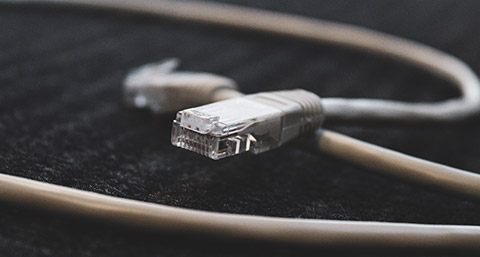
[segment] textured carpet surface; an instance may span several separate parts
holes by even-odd
[[[294,144],[257,156],[248,154],[216,162],[171,146],[169,140],[172,115],[158,117],[148,112],[126,109],[121,103],[121,82],[129,68],[174,56],[183,60],[182,69],[218,73],[235,79],[246,93],[298,87],[313,91],[324,97],[335,96],[387,98],[409,101],[431,101],[444,99],[458,94],[447,83],[414,68],[385,59],[330,46],[312,44],[281,38],[188,24],[173,23],[159,19],[99,11],[62,8],[0,6],[0,172],[104,194],[202,210],[285,217],[427,223],[432,224],[480,224],[480,205],[373,174],[367,170],[310,152]],[[0,202],[0,256],[242,256],[258,254],[280,256],[307,254],[296,250],[234,244],[220,247],[218,243],[163,235],[42,212]],[[458,56],[480,74],[479,1],[387,1],[379,0],[357,1],[271,0],[253,1],[228,0],[228,2],[362,25],[422,42]],[[393,149],[468,170],[480,171],[480,117],[467,122],[445,126],[404,126],[384,124],[325,124],[328,128]]]

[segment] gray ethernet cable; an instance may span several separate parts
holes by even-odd
[[[318,128],[323,119],[351,122],[367,120],[404,122],[453,122],[480,114],[480,83],[478,77],[465,63],[453,56],[421,44],[361,27],[294,15],[212,2],[175,0],[138,1],[126,0],[0,0],[0,2],[14,5],[35,4],[69,5],[144,14],[175,20],[233,28],[352,48],[384,56],[405,62],[448,80],[459,89],[461,97],[433,103],[410,103],[378,99],[320,98],[310,93],[298,90],[264,93],[246,96],[236,90],[235,82],[223,77],[209,74],[177,73],[172,71],[178,62],[172,61],[145,66],[129,75],[125,84],[126,103],[131,106],[151,109],[158,113],[181,110],[174,121],[173,144],[218,159],[248,151],[258,153],[277,147],[300,133]],[[299,219],[268,217],[191,210],[103,195],[4,174],[0,174],[0,199],[53,211],[157,230],[200,234],[215,237],[322,246],[353,250],[366,249],[423,249],[465,251],[479,254],[480,250],[480,226],[458,225],[429,225],[425,224]],[[312,142],[316,148],[323,152],[383,173],[478,200],[480,199],[480,175],[420,159],[366,143],[328,130],[318,129]],[[221,102],[198,107],[216,101]]]

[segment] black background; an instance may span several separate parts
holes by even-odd
[[[156,18],[100,11],[49,7],[16,7],[1,5],[0,13],[0,172],[104,194],[202,210],[285,217],[427,223],[432,224],[480,224],[480,205],[379,176],[341,161],[307,151],[301,145],[291,144],[258,156],[246,154],[216,162],[171,146],[169,142],[172,115],[158,117],[148,112],[126,109],[121,102],[122,80],[129,69],[142,64],[175,56],[183,61],[182,69],[218,73],[235,79],[246,93],[289,88],[305,88],[322,96],[369,97],[416,101],[442,100],[457,94],[447,83],[414,68],[385,59],[340,48],[303,42],[265,35],[171,22]],[[304,251],[274,246],[237,244],[170,236],[52,214],[0,203],[0,256],[242,256],[255,254],[281,256],[308,254]],[[358,1],[270,0],[252,1],[229,0],[228,2],[356,24],[412,39],[440,49],[459,57],[480,74],[480,1],[390,1],[378,0]],[[480,117],[467,122],[447,125],[340,124],[326,123],[327,127],[364,140],[417,156],[468,170],[480,171]],[[310,249],[318,254],[325,252],[319,249]]]

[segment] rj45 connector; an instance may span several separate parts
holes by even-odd
[[[305,132],[312,131],[320,126],[324,118],[320,97],[312,93],[301,89],[291,90],[261,93],[244,96],[179,111],[173,124],[171,141],[173,145],[201,154],[213,159],[219,159],[245,152],[250,151],[256,154],[275,148]]]

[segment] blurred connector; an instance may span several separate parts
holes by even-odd
[[[275,148],[305,132],[311,131],[319,127],[323,121],[324,116],[320,98],[316,95],[307,91],[298,89],[284,91],[268,92],[244,96],[184,110],[178,112],[173,124],[171,141],[173,145],[201,154],[213,159],[219,159],[245,152],[250,151],[256,154]]]
[[[179,59],[172,58],[156,63],[147,64],[137,68],[130,72],[124,82],[124,97],[125,103],[129,106],[139,108],[147,108],[158,114],[175,112],[182,109],[205,104],[218,100],[224,95],[228,97],[239,94],[236,90],[237,87],[235,82],[228,78],[214,74],[197,72],[183,72],[175,71],[179,64]],[[218,94],[221,90],[222,95]]]

